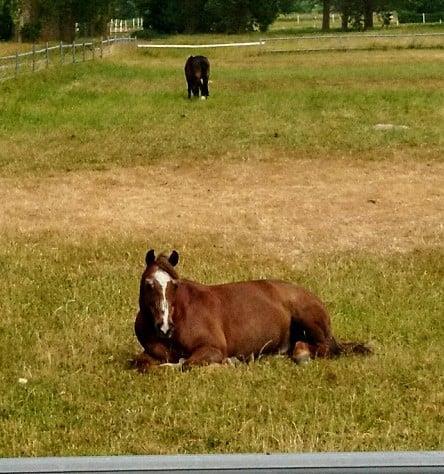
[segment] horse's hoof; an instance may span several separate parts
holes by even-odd
[[[229,357],[225,359],[224,359],[222,363],[222,364],[227,365],[234,367],[235,367],[241,364],[241,361],[236,357]]]
[[[293,357],[294,362],[299,365],[304,365],[309,363],[311,359],[309,353],[301,353],[303,354],[298,354]]]
[[[299,365],[305,364],[309,363],[310,359],[310,353],[309,348],[307,343],[300,341],[298,341],[295,345],[294,351],[293,352],[292,359]]]

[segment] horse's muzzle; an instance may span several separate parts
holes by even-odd
[[[156,330],[159,337],[169,339],[172,337],[174,330],[174,326],[171,324],[166,332],[161,329],[162,324],[157,324],[156,326]]]

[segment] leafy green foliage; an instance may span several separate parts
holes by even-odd
[[[279,0],[164,0],[141,0],[138,5],[144,16],[146,28],[165,33],[200,32],[227,32],[232,33],[255,30],[265,31],[276,18],[279,11]]]
[[[12,6],[10,1],[0,2],[0,40],[8,40],[12,37],[13,31]]]
[[[116,0],[113,10],[113,16],[119,18],[124,19],[137,18],[140,14],[137,4],[136,0]]]
[[[40,36],[42,26],[40,22],[29,22],[31,23],[27,23],[22,27],[21,31],[22,39],[25,41],[29,42],[33,42],[37,41]]]

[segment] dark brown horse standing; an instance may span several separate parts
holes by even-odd
[[[199,91],[201,94],[201,98],[205,99],[209,96],[208,81],[209,83],[210,65],[209,60],[204,56],[190,56],[187,60],[184,68],[188,87],[188,98],[191,99],[191,95],[199,98]]]
[[[330,318],[323,304],[316,296],[304,289],[287,282],[272,280],[249,281],[216,285],[206,285],[179,278],[175,268],[180,258],[175,250],[169,257],[162,255],[156,258],[154,250],[150,250],[146,256],[146,268],[142,275],[140,286],[139,304],[140,308],[135,324],[136,335],[145,351],[137,360],[138,365],[154,365],[164,363],[176,363],[184,357],[186,366],[222,363],[232,357],[244,360],[251,356],[270,353],[287,355],[297,362],[305,361],[312,357],[331,357],[346,353],[366,354],[371,351],[362,343],[338,343],[332,335]]]

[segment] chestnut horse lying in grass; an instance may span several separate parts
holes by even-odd
[[[331,357],[346,353],[368,354],[370,350],[365,344],[352,342],[338,343],[332,335],[330,318],[323,304],[316,296],[304,289],[287,282],[272,280],[249,281],[216,285],[206,285],[179,278],[175,268],[179,259],[178,253],[174,250],[169,257],[162,255],[156,258],[154,250],[150,250],[146,256],[146,268],[141,277],[139,301],[140,309],[135,322],[135,333],[145,352],[135,361],[137,367],[143,368],[164,363],[178,363],[180,359],[185,359],[184,367],[226,362],[231,357],[244,360],[253,355],[268,354],[286,354],[297,363],[317,357]]]

